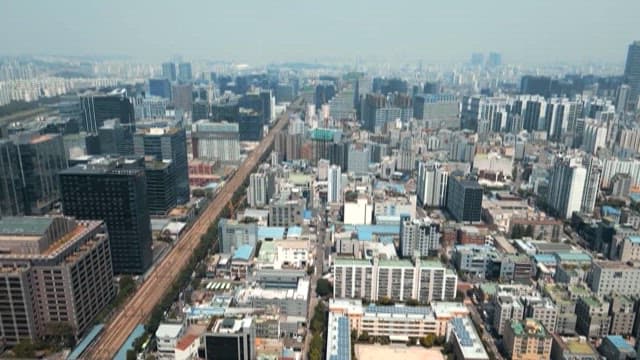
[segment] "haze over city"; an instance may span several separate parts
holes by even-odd
[[[27,1],[8,0],[0,2],[0,30],[2,41],[1,55],[45,54],[66,55],[116,55],[142,61],[159,61],[178,54],[189,59],[222,60],[257,64],[291,61],[324,61],[352,63],[357,56],[364,61],[445,63],[466,61],[470,52],[500,51],[507,62],[532,64],[601,62],[620,63],[624,56],[627,44],[640,36],[637,17],[640,12],[640,2],[633,0],[598,1],[594,0],[488,1],[345,1],[335,0],[310,2],[289,0],[269,1],[128,1],[124,0],[94,1],[71,0],[39,3],[37,7]]]

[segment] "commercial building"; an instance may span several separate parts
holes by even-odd
[[[576,335],[576,329],[577,317],[575,312],[576,302],[577,298],[570,293],[568,289],[562,287],[554,284],[555,285],[546,285],[543,292],[548,296],[554,304],[558,312],[555,329],[555,332],[562,335]]]
[[[303,215],[306,208],[306,202],[304,198],[301,198],[291,194],[284,192],[273,198],[271,200],[268,206],[269,214],[269,226],[280,226],[287,227],[296,225],[301,226],[303,221]]]
[[[512,294],[506,293],[498,293],[493,299],[494,308],[493,323],[493,327],[498,335],[503,335],[511,320],[512,319],[522,319],[524,315],[524,306],[517,297]]]
[[[142,274],[150,267],[152,259],[151,245],[152,245],[150,220],[147,199],[146,178],[144,168],[127,168],[127,163],[123,159],[105,158],[98,158],[87,164],[78,165],[60,172],[60,179],[64,214],[81,219],[97,219],[104,220],[109,230],[113,267],[113,271],[118,274]]]
[[[343,222],[346,224],[371,224],[372,222],[373,212],[374,206],[372,202],[368,197],[361,195],[356,195],[355,198],[350,198],[347,193],[345,196],[343,208]]]
[[[412,219],[401,216],[400,233],[400,257],[409,257],[414,256],[416,252],[422,257],[432,256],[436,255],[441,246],[440,241],[440,225],[429,218],[419,219]]]
[[[227,317],[218,320],[213,327],[212,331],[203,335],[203,340],[206,360],[252,360],[256,359],[256,347],[255,349],[256,337],[254,318],[248,317],[242,319],[238,319]]]
[[[166,127],[168,128],[159,128],[139,129],[134,136],[134,151],[136,156],[147,156],[157,161],[170,161],[172,170],[175,178],[175,189],[176,199],[178,204],[183,204],[189,201],[190,196],[188,163],[187,154],[186,133],[184,129],[174,128]]]
[[[640,295],[640,267],[633,266],[626,263],[609,261],[594,261],[591,269],[591,273],[588,279],[588,283],[594,294],[602,296],[612,294],[635,296]]]
[[[193,153],[195,158],[202,159],[219,161],[223,163],[229,163],[234,164],[240,162],[240,143],[239,126],[237,123],[219,122],[212,122],[205,120],[199,120],[193,125],[192,138]]]
[[[308,309],[310,284],[308,279],[298,278],[297,283],[295,288],[281,287],[272,285],[267,287],[249,287],[241,290],[237,293],[236,298],[238,304],[264,310],[272,308],[278,308],[281,315],[306,317],[308,314]]]
[[[637,357],[637,353],[635,349],[621,336],[617,335],[608,335],[610,336],[605,336],[598,350],[603,357],[608,360],[625,360],[634,359]]]
[[[632,111],[636,109],[638,105],[638,101],[640,94],[640,41],[636,41],[629,45],[625,67],[624,76],[624,82],[630,86],[630,94],[626,111]]]
[[[446,128],[453,129],[458,129],[460,126],[459,116],[460,110],[460,102],[456,95],[442,94],[418,94],[413,99],[413,114],[416,119],[423,119],[427,128],[434,129]]]
[[[477,222],[481,221],[483,191],[477,181],[467,180],[454,176],[450,176],[448,182],[447,191],[446,206],[449,213],[459,222]]]
[[[185,329],[183,324],[171,324],[161,323],[158,327],[155,333],[158,355],[159,359],[174,359],[175,348],[179,340],[184,334]]]
[[[333,265],[334,285],[334,298],[359,298],[376,301],[384,297],[398,301],[404,301],[410,299],[414,299],[425,303],[435,301],[447,301],[455,299],[457,288],[457,276],[451,270],[444,267],[441,263],[416,259],[413,263],[408,260],[363,260],[336,258]]]
[[[448,341],[453,345],[454,360],[488,360],[489,358],[481,339],[478,335],[472,322],[468,316],[463,318],[455,318],[450,321],[449,330],[447,334]]]
[[[171,99],[171,84],[169,80],[164,78],[158,79],[149,79],[148,83],[149,91],[149,96],[155,96],[167,99]]]
[[[620,295],[608,297],[610,305],[609,313],[611,320],[609,334],[627,336],[632,335],[633,331],[634,322],[636,318],[635,302],[631,297]]]
[[[624,238],[619,246],[618,257],[620,261],[625,263],[631,261],[640,261],[640,236],[636,235],[632,235]]]
[[[572,338],[568,337],[562,337],[552,333],[553,340],[550,358],[552,360],[596,360],[600,356],[587,339],[583,337],[576,337]]]
[[[218,225],[218,238],[220,242],[219,248],[221,253],[230,254],[243,245],[248,245],[255,247],[258,241],[258,227],[257,223],[243,223],[236,220],[224,219],[225,218],[219,220]]]
[[[167,62],[162,64],[162,77],[172,82],[177,80],[176,71],[176,64],[171,62]]]
[[[103,125],[105,120],[117,118],[121,124],[128,127],[132,134],[135,124],[135,113],[133,104],[127,95],[126,89],[118,89],[108,93],[88,93],[80,95],[81,119],[82,119],[81,128],[88,133],[96,134],[99,128]]]
[[[109,237],[103,222],[99,221],[77,221],[73,218],[61,217],[6,217],[0,220],[0,245],[4,250],[0,258],[0,290],[6,298],[0,304],[0,331],[6,344],[12,345],[25,340],[35,341],[46,335],[61,335],[50,333],[50,325],[65,324],[70,326],[77,339],[93,324],[96,315],[115,297]]]
[[[455,245],[453,254],[452,255],[453,261],[457,270],[466,275],[481,279],[486,277],[490,264],[497,261],[500,257],[496,249],[491,246],[472,244],[466,245]]]
[[[145,170],[147,194],[147,202],[150,215],[165,216],[177,205],[176,188],[175,164],[170,160],[160,161],[162,160],[150,160],[145,162]]]
[[[505,347],[510,359],[517,360],[546,360],[550,358],[553,339],[549,331],[545,329],[541,323],[533,319],[527,319],[523,320],[512,320],[505,330],[504,339]]]
[[[189,82],[193,80],[191,63],[188,62],[178,63],[178,75],[177,77],[178,81],[185,82]]]
[[[347,170],[352,173],[357,174],[365,174],[369,173],[369,167],[371,155],[370,153],[370,149],[368,146],[361,144],[352,144],[349,146],[348,155],[347,157],[348,161]]]

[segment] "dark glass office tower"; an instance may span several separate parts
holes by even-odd
[[[178,66],[178,80],[182,82],[188,82],[193,80],[191,63],[186,62],[184,63],[180,63]]]
[[[624,78],[625,83],[630,86],[630,96],[627,109],[631,111],[637,108],[640,94],[640,41],[636,41],[629,46],[625,67]]]
[[[5,140],[0,140],[0,216],[12,216],[24,214],[23,187],[19,163],[18,153],[17,149],[11,141]]]
[[[101,158],[84,165],[78,165],[60,172],[60,181],[62,193],[63,210],[65,215],[73,216],[79,219],[96,219],[105,221],[109,231],[114,274],[142,274],[150,267],[152,260],[152,242],[150,220],[147,199],[146,178],[144,168],[127,168],[122,158]]]
[[[102,93],[93,93],[80,96],[80,100],[82,121],[82,128],[89,133],[97,133],[98,129],[103,125],[105,120],[112,119],[118,119],[122,125],[129,125],[133,127],[135,124],[135,116],[133,104],[128,97],[125,90],[121,90],[106,94]]]
[[[147,181],[147,200],[150,214],[153,215],[163,216],[176,206],[176,179],[172,161],[168,160],[163,161],[157,160],[145,161],[145,169]]]
[[[176,81],[177,77],[176,76],[176,67],[175,63],[169,62],[167,62],[162,64],[162,77],[169,80],[170,81]]]
[[[171,84],[169,80],[164,78],[159,79],[149,79],[149,95],[154,96],[163,97],[161,98],[171,99]]]
[[[447,188],[447,194],[446,207],[450,214],[459,222],[477,222],[481,221],[482,202],[483,191],[477,181],[469,180],[459,176],[450,176]]]
[[[185,129],[173,128],[153,128],[149,129],[141,129],[135,134],[134,141],[134,149],[136,156],[151,156],[155,161],[170,160],[175,174],[175,191],[177,203],[182,204],[188,202],[190,197],[188,171],[187,149],[186,134]]]
[[[37,134],[30,135],[20,135],[15,140],[20,161],[20,175],[23,183],[24,215],[42,215],[48,213],[60,198],[60,188],[58,176],[58,171],[68,168],[67,153],[65,149],[62,136],[50,134],[41,135]]]

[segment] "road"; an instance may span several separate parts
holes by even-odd
[[[483,320],[479,313],[475,304],[468,304],[467,307],[470,311],[470,313],[472,320],[477,326],[483,330],[482,334],[478,334],[482,337],[483,342],[487,344],[489,348],[485,350],[494,354],[496,360],[505,360],[501,354],[498,350],[495,343],[495,339],[491,335],[487,329]]]
[[[130,334],[138,324],[144,323],[157,303],[161,300],[166,291],[176,279],[180,272],[188,262],[194,250],[199,244],[201,236],[205,234],[212,221],[217,218],[231,200],[235,192],[249,176],[262,157],[271,147],[277,134],[284,129],[288,122],[289,110],[279,116],[274,126],[228,181],[224,185],[215,198],[178,243],[160,262],[121,309],[106,325],[100,336],[81,358],[86,359],[106,359],[111,360]],[[288,109],[298,110],[303,100],[299,99]]]

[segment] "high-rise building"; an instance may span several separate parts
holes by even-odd
[[[417,254],[421,257],[425,257],[437,255],[437,252],[440,248],[440,225],[429,218],[421,219],[410,219],[407,215],[404,219],[401,215],[400,234],[400,257],[411,257]]]
[[[239,133],[241,141],[258,141],[262,139],[263,133],[263,114],[252,109],[240,107],[239,110],[238,117]]]
[[[247,201],[251,207],[266,207],[268,204],[275,191],[275,177],[269,166],[265,164],[259,168],[257,172],[251,174],[248,188],[247,189]]]
[[[0,257],[0,291],[5,298],[0,304],[0,326],[5,344],[12,345],[25,340],[35,341],[47,335],[61,335],[51,333],[55,327],[49,325],[68,324],[77,338],[84,335],[100,311],[111,302],[115,295],[109,238],[106,227],[102,221],[79,221],[65,217],[5,217],[0,220],[0,245],[3,251]]]
[[[552,208],[561,216],[566,219],[570,218],[574,212],[579,212],[581,209],[583,195],[587,178],[587,171],[582,165],[581,159],[568,157],[558,157],[555,161],[554,165],[550,172],[549,190],[547,201]]]
[[[441,94],[417,94],[413,100],[413,114],[416,119],[421,119],[426,120],[426,126],[431,129],[448,128],[456,129],[460,127],[459,113],[460,103],[459,99],[455,95]]]
[[[22,174],[20,170],[20,160],[18,150],[14,143],[8,140],[0,140],[0,217],[24,214],[24,190],[22,178]]]
[[[126,125],[122,125],[118,118],[105,120],[98,130],[97,134],[97,138],[92,137],[88,137],[84,140],[87,142],[87,153],[90,155],[120,155],[124,156],[133,155],[134,151],[133,137],[132,128]],[[91,146],[89,142],[95,142],[96,147]]]
[[[145,168],[147,195],[147,201],[150,215],[166,216],[177,204],[176,193],[176,177],[174,163],[170,160],[153,160],[145,161]]]
[[[169,80],[169,81],[173,82],[177,80],[176,71],[176,67],[175,63],[169,62],[167,62],[162,64],[162,77]]]
[[[113,267],[114,272],[118,274],[142,274],[150,267],[152,260],[152,254],[151,247],[152,243],[149,211],[147,201],[146,176],[143,168],[127,168],[127,163],[123,159],[105,158],[98,158],[86,164],[78,165],[60,172],[63,209],[64,214],[81,219],[97,219],[104,220],[109,230]]]
[[[211,122],[207,120],[200,120],[194,124],[192,134],[191,132],[193,152],[194,157],[199,159],[214,160],[224,163],[238,163],[240,160],[240,145],[239,126],[237,123],[221,122]]]
[[[352,144],[349,146],[348,159],[348,171],[357,174],[365,174],[369,172],[370,156],[370,149],[367,145],[359,144]]]
[[[82,123],[82,129],[93,134],[97,133],[99,128],[103,125],[105,120],[112,119],[119,119],[120,123],[131,127],[135,127],[135,113],[133,104],[127,96],[126,90],[125,89],[115,90],[109,93],[90,93],[81,95],[80,100]]]
[[[193,87],[191,83],[187,83],[185,84],[174,84],[172,87],[172,100],[174,105],[177,110],[188,111],[192,111],[192,104],[193,98],[192,89]]]
[[[185,62],[184,63],[180,63],[178,66],[178,80],[182,82],[189,82],[193,80],[191,63]]]
[[[505,328],[504,341],[505,347],[510,359],[517,360],[545,360],[550,359],[551,350],[553,339],[550,330],[545,329],[543,325],[535,319],[528,318],[524,320],[515,319]]]
[[[193,122],[204,119],[209,119],[211,114],[210,105],[208,101],[204,100],[196,100],[192,106],[192,118]]]
[[[586,121],[584,127],[582,145],[583,149],[587,152],[591,154],[596,155],[598,150],[606,148],[607,134],[607,129],[606,125],[599,123],[595,121]]]
[[[638,101],[640,94],[640,41],[636,41],[629,45],[625,67],[624,76],[624,80],[630,87],[629,99],[627,105],[627,109],[632,111],[636,109],[638,105]]]
[[[161,97],[167,99],[171,99],[171,84],[169,80],[165,78],[159,79],[149,79],[148,83],[149,91],[149,96],[156,96]]]
[[[430,163],[420,162],[418,167],[417,188],[417,196],[418,200],[422,206],[435,207],[444,207],[446,204],[447,186],[449,173],[441,164],[432,162]]]
[[[20,176],[22,183],[23,205],[24,215],[43,215],[50,211],[60,198],[60,185],[58,177],[58,172],[68,167],[67,156],[62,136],[49,134],[40,135],[36,134],[22,134],[14,138],[16,145],[20,171]]]
[[[497,67],[502,65],[502,57],[500,53],[494,52],[490,52],[488,56],[487,65],[489,67]]]
[[[378,111],[386,106],[386,97],[382,95],[376,94],[367,94],[362,104],[362,108],[361,121],[363,128],[368,130],[373,133],[378,125],[377,122],[376,115]]]
[[[551,78],[543,76],[536,76],[528,75],[521,78],[521,84],[520,93],[523,94],[535,95],[548,96],[550,92],[551,84]]]
[[[158,161],[171,161],[170,167],[175,177],[175,193],[178,204],[183,204],[189,201],[190,196],[188,167],[186,134],[185,130],[181,128],[168,127],[166,128],[157,128],[139,129],[134,138],[134,152],[136,156],[147,156]]]
[[[452,216],[459,222],[479,222],[481,218],[482,203],[483,191],[477,181],[471,180],[467,180],[459,176],[450,176],[448,180],[446,204],[447,209]]]
[[[253,318],[248,317],[243,319],[227,318],[219,319],[213,328],[211,333],[207,333],[203,335],[203,339],[205,351],[205,360],[252,360],[256,359],[256,351],[255,347],[256,339],[256,330]]]
[[[328,174],[327,179],[328,183],[327,198],[327,203],[336,203],[341,202],[342,198],[341,170],[340,166],[332,165],[328,169]]]

